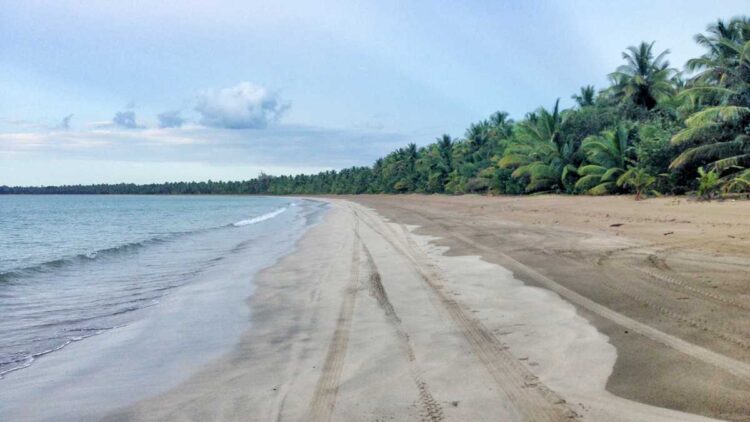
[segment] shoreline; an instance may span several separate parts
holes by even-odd
[[[394,208],[379,214],[345,200],[325,199],[333,204],[319,224],[311,228],[298,242],[296,250],[259,274],[254,295],[248,301],[254,324],[232,352],[200,370],[198,374],[176,388],[109,416],[107,421],[146,420],[382,420],[485,420],[504,415],[506,420],[538,419],[543,420],[705,420],[701,417],[629,400],[612,388],[612,378],[623,378],[622,355],[629,355],[605,324],[546,289],[541,289],[470,248],[448,242],[426,224],[418,228],[406,225]],[[355,197],[354,202],[371,202],[375,209],[389,207],[384,199]]]
[[[253,293],[256,275],[265,268],[273,266],[279,259],[295,250],[297,242],[318,218],[322,205],[315,204],[287,213],[264,225],[245,224],[233,229],[234,237],[224,234],[219,241],[233,247],[221,256],[174,290],[160,298],[160,303],[139,310],[133,322],[70,344],[58,351],[44,356],[29,367],[9,373],[0,382],[0,419],[23,421],[95,421],[116,410],[172,389],[187,381],[204,366],[218,359],[233,349],[252,323],[245,299]]]

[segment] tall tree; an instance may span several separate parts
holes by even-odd
[[[750,21],[746,18],[735,18],[727,22],[720,21],[708,27],[708,34],[700,34],[696,36],[696,41],[708,50],[701,57],[688,62],[688,67],[698,72],[692,80],[692,86],[682,92],[679,96],[690,98],[693,103],[699,104],[701,109],[685,120],[686,128],[673,136],[672,144],[687,148],[671,162],[670,168],[677,169],[689,166],[696,167],[706,165],[709,170],[714,170],[720,174],[730,175],[744,167],[750,166]]]
[[[560,131],[563,121],[563,116],[559,109],[559,98],[551,111],[541,108],[535,112],[528,115],[526,120],[519,124],[519,133],[506,149],[503,157],[497,164],[502,168],[514,168],[512,176],[516,178],[524,178],[528,180],[526,187],[526,192],[545,191],[560,191],[565,189],[566,174],[576,169],[571,163],[574,151],[573,146],[563,140]]]
[[[591,106],[595,104],[595,89],[593,85],[587,85],[580,88],[580,92],[578,94],[574,94],[571,98],[576,101],[580,108]]]
[[[665,50],[655,56],[653,50],[654,42],[648,43],[642,42],[639,46],[629,46],[622,56],[626,63],[609,75],[613,83],[612,91],[616,99],[620,101],[630,101],[649,110],[653,109],[658,103],[661,98],[671,95],[675,91],[671,80],[674,70],[669,67],[669,63],[665,59],[670,50]]]
[[[748,54],[749,50],[746,43],[750,41],[750,19],[743,17],[737,17],[726,21],[719,20],[715,23],[708,25],[706,34],[697,34],[694,38],[697,43],[706,49],[705,53],[699,57],[688,60],[686,65],[687,69],[696,73],[691,80],[698,85],[730,86],[743,82],[743,77],[740,64],[743,59],[743,54]]]

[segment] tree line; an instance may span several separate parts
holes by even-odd
[[[681,70],[671,67],[667,59],[669,51],[655,51],[653,41],[629,47],[622,54],[623,64],[609,74],[610,85],[599,90],[589,84],[572,96],[576,106],[560,110],[559,99],[548,108],[540,107],[514,122],[506,112],[496,112],[486,119],[471,124],[461,139],[444,134],[428,145],[419,148],[413,143],[398,149],[379,159],[372,165],[310,175],[271,176],[263,174],[252,180],[233,182],[185,182],[141,185],[114,184],[37,187],[0,187],[0,193],[164,194],[301,194],[422,193],[453,193],[530,194],[544,192],[599,195],[604,194],[635,193],[637,198],[650,194],[682,194],[693,191],[704,197],[735,193],[750,193],[750,18],[736,17],[708,25],[707,30],[695,36],[695,41],[705,50],[701,56],[689,60]]]

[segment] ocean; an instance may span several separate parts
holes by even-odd
[[[24,415],[23,396],[56,395],[63,402],[79,393],[78,402],[91,400],[92,409],[116,396],[121,404],[158,391],[189,375],[190,370],[230,347],[252,323],[245,300],[252,294],[252,277],[289,252],[308,227],[318,220],[327,206],[321,202],[289,198],[234,196],[81,196],[77,195],[23,196],[0,196],[0,395],[0,417]],[[37,405],[29,420],[42,420],[48,416],[65,416],[56,409]],[[66,388],[66,375],[77,371],[78,388]],[[160,372],[142,386],[144,376]],[[92,391],[109,399],[84,396]],[[156,385],[153,379],[164,380],[162,385]],[[200,353],[191,352],[199,343]]]

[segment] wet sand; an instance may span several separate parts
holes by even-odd
[[[709,204],[705,209],[672,207],[666,200],[630,204],[627,198],[508,198],[416,196],[333,197],[331,211],[299,241],[297,250],[257,277],[255,294],[248,300],[252,326],[232,353],[206,367],[178,388],[112,414],[107,420],[301,420],[324,421],[449,420],[620,421],[703,420],[702,416],[748,421],[750,389],[747,276],[749,258],[745,255],[748,203]],[[696,248],[689,246],[697,237],[706,241]],[[733,217],[734,227],[721,225]]]
[[[431,196],[410,195],[394,197],[366,196],[353,198],[397,222],[420,225],[417,232],[441,237],[437,244],[450,247],[449,255],[477,254],[487,261],[502,264],[527,284],[550,288],[549,280],[581,297],[564,297],[616,346],[618,357],[606,389],[621,397],[655,405],[730,420],[750,421],[750,377],[746,371],[750,362],[750,201],[696,202],[681,198],[658,198],[635,202],[631,197],[590,197],[544,196],[533,197]],[[609,310],[645,326],[638,327],[611,314]],[[674,345],[673,338],[684,342]]]

